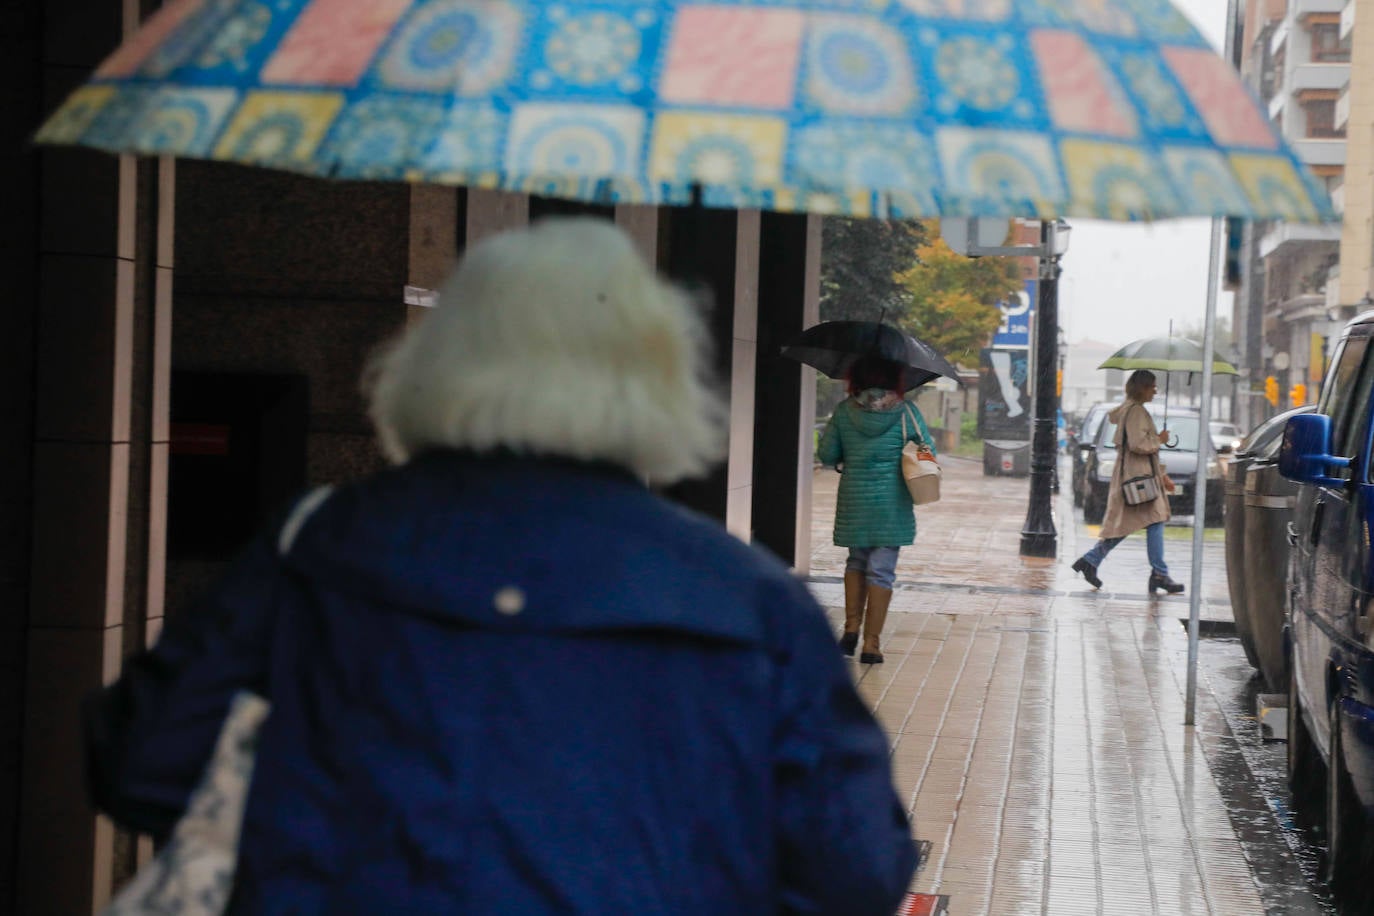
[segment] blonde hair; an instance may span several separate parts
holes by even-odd
[[[699,310],[684,292],[657,278],[622,231],[609,221],[585,217],[552,219],[487,238],[471,247],[440,290],[438,307],[374,356],[363,378],[372,418],[387,456],[398,464],[434,445],[483,451],[505,446],[517,451],[612,462],[650,482],[667,483],[703,474],[724,457],[728,414],[724,397],[709,380],[709,336]]]

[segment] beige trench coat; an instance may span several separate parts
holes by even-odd
[[[1123,537],[1157,522],[1166,521],[1171,517],[1163,480],[1164,468],[1157,459],[1161,443],[1153,418],[1139,401],[1128,400],[1108,414],[1108,419],[1117,425],[1114,440],[1117,450],[1118,459],[1113,470],[1100,537],[1105,539]],[[1159,496],[1152,502],[1128,506],[1122,498],[1121,485],[1125,479],[1156,473],[1159,479]],[[1123,449],[1123,432],[1128,446]]]

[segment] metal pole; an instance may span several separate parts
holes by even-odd
[[[1195,725],[1198,650],[1200,635],[1200,605],[1206,509],[1207,471],[1215,457],[1210,432],[1211,397],[1213,378],[1213,354],[1215,334],[1215,309],[1218,292],[1218,272],[1223,223],[1222,218],[1214,218],[1212,222],[1207,303],[1204,319],[1202,384],[1199,411],[1199,433],[1198,462],[1195,476],[1192,551],[1185,716],[1185,725]]]
[[[1057,534],[1052,513],[1051,490],[1056,457],[1055,413],[1056,397],[1055,372],[1057,351],[1059,258],[1055,251],[1056,222],[1042,221],[1041,239],[1040,277],[1035,325],[1035,382],[1029,504],[1021,538],[1020,555],[1032,557],[1054,557],[1057,552]]]
[[[1195,725],[1198,650],[1200,635],[1200,614],[1203,547],[1206,513],[1207,468],[1214,457],[1210,431],[1211,398],[1213,375],[1213,354],[1215,339],[1215,312],[1219,289],[1223,219],[1214,216],[1211,227],[1206,311],[1204,317],[1202,391],[1199,412],[1199,436],[1198,463],[1195,479],[1191,574],[1185,714],[1185,726]],[[1233,62],[1238,7],[1237,0],[1228,0],[1224,51],[1227,62]]]

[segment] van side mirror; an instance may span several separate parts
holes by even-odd
[[[1284,477],[1300,482],[1331,486],[1345,486],[1345,480],[1328,476],[1327,469],[1349,467],[1351,459],[1330,454],[1331,442],[1331,427],[1330,418],[1321,414],[1307,414],[1290,418],[1285,427],[1279,457],[1279,470]]]

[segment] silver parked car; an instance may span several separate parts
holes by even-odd
[[[1170,510],[1175,515],[1192,515],[1194,510],[1194,490],[1198,466],[1200,439],[1200,419],[1197,409],[1169,407],[1167,421],[1170,441],[1159,453],[1160,463],[1177,487],[1169,496]],[[1117,458],[1115,442],[1116,424],[1105,418],[1098,431],[1093,450],[1086,458],[1083,479],[1083,498],[1084,520],[1090,524],[1100,524],[1104,516],[1112,473]],[[1208,460],[1205,472],[1209,482],[1204,523],[1209,526],[1221,525],[1224,494],[1218,463]],[[1165,407],[1154,402],[1145,405],[1159,427],[1164,425]]]

